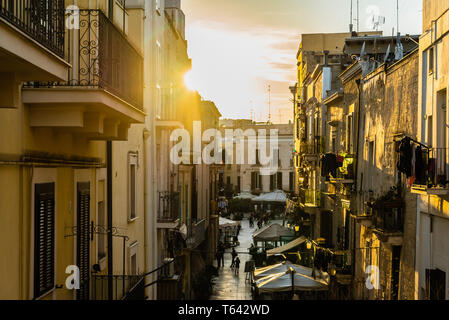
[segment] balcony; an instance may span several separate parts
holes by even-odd
[[[179,213],[179,192],[158,192],[158,214],[157,218],[158,228],[172,229],[178,227]]]
[[[300,153],[306,161],[318,161],[319,159],[319,155],[321,155],[324,151],[323,145],[321,137],[314,137],[316,138],[312,141],[305,142],[301,143],[300,148]]]
[[[412,187],[412,193],[421,194],[436,195],[438,196],[449,195],[449,148],[434,148],[429,150],[428,155],[426,152],[428,166],[421,178],[417,177],[417,180]]]
[[[143,111],[143,59],[139,52],[133,47],[122,32],[99,10],[79,10],[79,23],[80,29],[67,30],[67,54],[72,66],[66,77],[66,81],[60,82],[33,82],[26,85],[23,90],[23,102],[30,106],[30,127],[49,127],[84,135],[91,140],[127,140],[127,133],[131,123],[144,123],[145,115]]]
[[[187,224],[187,241],[186,239],[187,248],[191,249],[195,249],[197,247],[205,240],[206,232],[206,220],[202,219],[204,220],[202,220],[198,222],[194,220],[189,220]]]
[[[344,158],[343,162],[343,166],[339,168],[337,168],[335,177],[330,176],[329,181],[330,183],[335,184],[350,185],[354,184],[355,170],[355,160],[354,156],[350,155],[348,155]]]
[[[64,0],[47,0],[44,7],[41,1],[21,0],[0,0],[0,74],[0,87],[4,88],[10,84],[11,89],[5,88],[10,92],[23,81],[58,81],[64,79],[70,66],[65,60],[65,37],[64,33],[65,13],[65,7]],[[11,107],[7,102],[1,101],[0,106]],[[7,73],[11,75],[9,79]]]
[[[90,289],[90,300],[145,300],[145,284],[144,277],[139,275],[92,275]],[[111,292],[112,296],[109,296],[109,290]],[[111,290],[109,289],[112,284]]]
[[[394,244],[393,241],[398,239],[400,243],[402,239],[402,235],[404,227],[404,209],[405,205],[402,199],[396,199],[394,200],[378,202],[373,204],[369,204],[372,210],[372,227],[375,232],[379,234],[382,241]]]
[[[314,190],[300,189],[299,194],[299,201],[300,206],[304,209],[310,209],[312,210],[307,213],[313,213],[316,211],[313,209],[317,209],[321,207],[321,192],[316,190]]]

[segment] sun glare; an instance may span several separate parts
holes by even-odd
[[[192,91],[198,90],[198,88],[196,88],[194,79],[193,78],[193,73],[191,70],[184,75],[184,83],[187,88],[188,89]]]

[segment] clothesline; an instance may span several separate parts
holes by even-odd
[[[416,144],[417,144],[427,149],[431,149],[431,148],[424,144],[408,136],[402,134],[400,134],[404,136],[403,138],[398,141],[395,140],[395,142],[399,142],[406,138],[408,139]]]

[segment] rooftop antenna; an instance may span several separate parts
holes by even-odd
[[[271,123],[271,85],[268,85],[268,93],[269,97],[268,106],[269,108],[268,112],[269,110],[268,117],[268,123]]]
[[[399,34],[399,0],[397,0],[397,31]]]
[[[350,19],[349,30],[350,32],[352,37],[353,27],[353,0],[351,0],[350,3]]]

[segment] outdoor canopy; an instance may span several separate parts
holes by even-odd
[[[268,258],[269,257],[275,255],[284,253],[289,251],[305,242],[307,240],[306,237],[302,236],[280,247],[279,247],[269,250],[266,253]]]
[[[252,193],[245,192],[243,192],[234,197],[234,199],[241,199],[250,200],[256,197],[257,196],[250,194]]]
[[[219,217],[219,228],[236,227],[241,224],[239,223],[241,222],[235,221],[221,217]]]
[[[279,224],[272,224],[270,225],[265,227],[256,232],[253,236],[253,240],[256,242],[275,241],[281,241],[283,236],[284,237],[294,237],[295,234],[294,231],[288,228],[284,227]]]
[[[315,279],[312,276],[312,269],[306,267],[293,264],[291,262],[285,261],[283,263],[255,270],[254,275],[255,283],[259,293],[267,293],[291,291],[291,290],[298,291],[319,291],[328,289],[329,277],[327,273],[322,273],[322,276]]]
[[[287,196],[285,192],[280,190],[278,190],[270,193],[266,193],[252,199],[253,202],[258,202],[277,203],[281,203],[286,204],[287,200]]]

